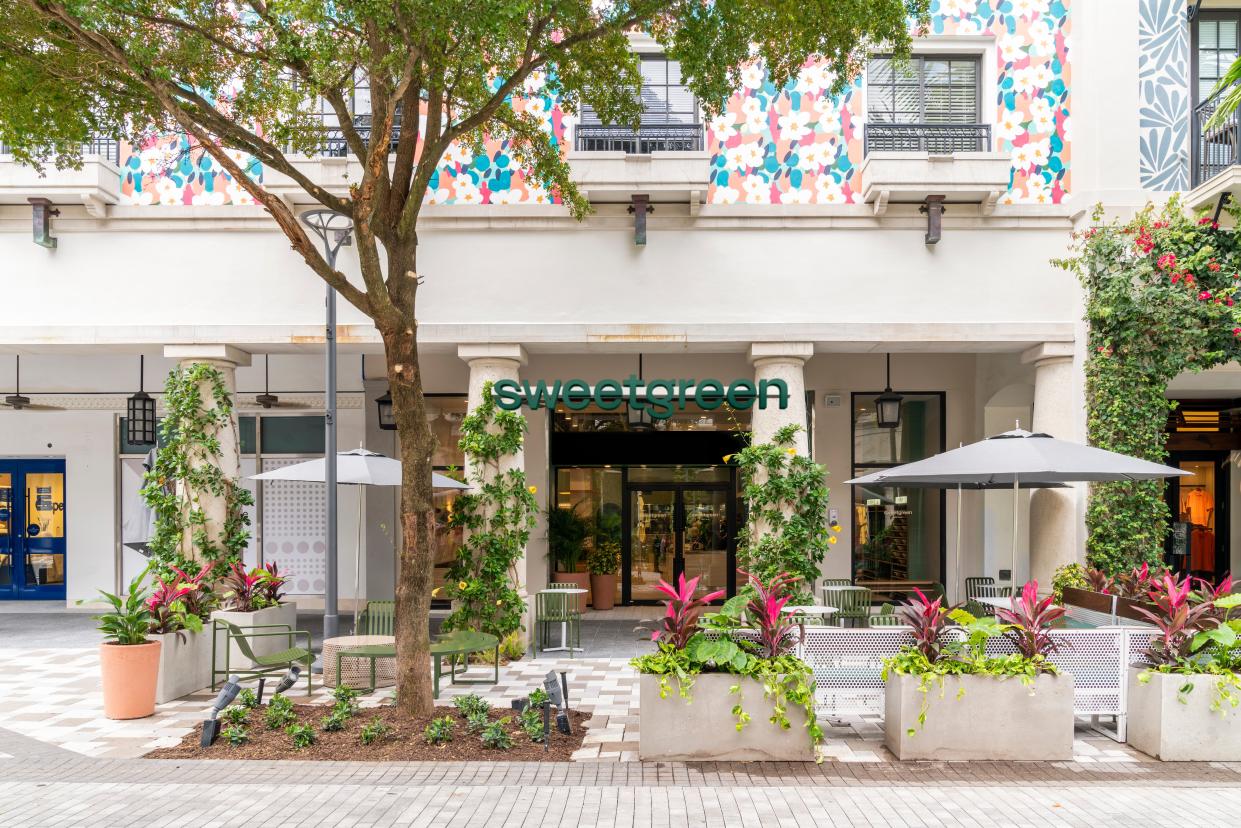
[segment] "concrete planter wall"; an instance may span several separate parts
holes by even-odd
[[[1032,686],[1023,685],[1015,676],[1003,680],[988,676],[946,676],[941,687],[937,681],[925,696],[919,691],[920,678],[890,673],[885,689],[885,744],[898,759],[989,760],[1063,760],[1072,759],[1074,682],[1071,675],[1039,675]],[[917,723],[924,699],[930,703],[923,726]]]
[[[284,624],[295,630],[297,623],[297,610],[296,603],[289,602],[251,612],[242,612],[227,610],[218,610],[212,613],[211,618],[230,622],[236,625],[244,631],[256,626]],[[297,645],[296,638],[291,646],[287,637],[271,636],[251,640],[251,648],[256,656],[270,655]],[[254,666],[254,662],[244,657],[235,642],[230,642],[231,652],[229,659],[229,666],[244,669]],[[226,636],[221,632],[215,644],[216,649],[217,669],[223,669]],[[275,630],[258,630],[258,632],[271,632]]]
[[[814,752],[806,726],[806,711],[796,706],[789,706],[787,713],[791,726],[786,730],[768,722],[772,702],[765,698],[762,685],[755,680],[726,674],[703,674],[695,677],[688,702],[680,697],[677,679],[669,679],[668,698],[660,699],[659,675],[640,675],[640,716],[639,757],[643,760],[679,761],[814,761]],[[730,711],[740,702],[752,719],[740,733],[735,729],[736,718]],[[729,688],[740,682],[742,689],[740,695],[729,694]]]
[[[1211,710],[1212,699],[1216,698],[1218,677],[1206,674],[1190,676],[1175,674],[1151,673],[1149,682],[1143,684],[1137,680],[1142,668],[1133,667],[1129,670],[1127,709],[1128,715],[1127,740],[1134,748],[1164,761],[1241,761],[1241,715],[1225,704],[1226,714]],[[1181,703],[1178,699],[1178,689],[1189,682],[1194,688]]]
[[[175,633],[149,635],[148,639],[162,643],[156,689],[156,703],[161,704],[187,695],[207,687],[211,684],[211,633],[209,628],[200,633],[182,631],[180,637]]]

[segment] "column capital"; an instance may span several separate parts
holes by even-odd
[[[1036,367],[1041,364],[1070,361],[1074,358],[1074,342],[1047,342],[1031,347],[1022,353],[1020,361],[1024,364],[1034,364]]]
[[[459,344],[457,352],[459,358],[469,363],[481,360],[503,360],[512,361],[523,366],[528,363],[528,356],[523,346],[517,343],[482,343],[480,344]]]
[[[190,344],[164,345],[163,355],[167,358],[176,360],[180,362],[209,362],[227,364],[237,367],[247,367],[251,365],[251,354],[235,346],[221,343],[222,344]]]
[[[809,342],[756,342],[751,344],[747,352],[747,359],[752,365],[762,361],[774,360],[803,363],[814,355],[814,344]]]

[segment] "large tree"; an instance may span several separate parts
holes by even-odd
[[[566,112],[589,104],[606,123],[636,123],[641,112],[639,61],[629,47],[629,33],[646,31],[677,61],[708,114],[716,113],[739,83],[740,67],[758,58],[779,88],[810,59],[822,60],[835,72],[837,92],[855,74],[872,45],[904,55],[910,46],[910,24],[927,19],[929,0],[401,0],[180,0],[0,0],[0,133],[19,161],[76,164],[87,136],[184,133],[265,207],[310,270],[371,319],[383,341],[404,467],[401,501],[402,544],[397,592],[398,704],[414,714],[431,710],[427,624],[434,543],[431,472],[434,441],[425,414],[417,345],[418,220],[429,185],[452,142],[479,145],[485,135],[507,140],[514,158],[580,218],[590,207],[575,187],[559,148],[536,118],[509,105],[533,72],[542,71]],[[266,192],[235,160],[239,151],[297,183],[315,202],[352,218],[362,284],[330,267],[288,203]],[[343,195],[304,175],[292,154],[319,151],[325,139],[319,103],[335,114],[347,152],[361,167],[360,179]],[[369,104],[360,112],[350,108],[356,85],[369,86]]]

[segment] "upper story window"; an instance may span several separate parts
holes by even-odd
[[[981,151],[990,149],[990,127],[981,123],[980,59],[976,56],[915,55],[902,63],[885,56],[875,56],[869,61],[866,79],[867,121],[865,132],[866,151],[919,151],[940,154],[964,151]]]
[[[1211,98],[1211,91],[1241,52],[1241,11],[1221,11],[1201,11],[1193,21],[1191,40],[1193,81],[1191,87],[1193,106],[1192,185],[1196,186],[1238,163],[1238,119],[1235,113],[1222,124],[1207,129],[1206,125],[1215,111],[1219,97]]]
[[[582,108],[580,121],[576,129],[576,149],[584,151],[619,151],[644,154],[654,151],[697,151],[703,148],[703,134],[697,99],[683,82],[679,62],[670,60],[662,55],[642,55],[640,62],[642,77],[641,97],[643,108],[639,129],[635,131],[629,127],[603,124],[598,115],[587,105]]]

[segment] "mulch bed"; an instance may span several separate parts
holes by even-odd
[[[283,730],[268,730],[263,722],[264,707],[251,710],[246,724],[250,741],[234,747],[221,737],[207,749],[200,747],[201,725],[185,736],[180,745],[151,751],[144,758],[175,759],[266,759],[376,761],[569,761],[573,752],[581,747],[589,715],[575,710],[569,711],[572,735],[563,735],[556,728],[553,714],[550,749],[545,751],[542,743],[533,743],[516,723],[516,711],[493,708],[489,716],[492,721],[508,717],[514,746],[508,749],[488,748],[481,743],[479,735],[468,731],[465,720],[454,707],[437,707],[434,718],[449,716],[455,721],[452,741],[442,745],[431,745],[424,742],[423,731],[429,721],[428,717],[414,718],[403,715],[391,706],[362,709],[348,721],[343,731],[325,732],[320,729],[320,720],[329,713],[330,707],[323,705],[295,705],[298,723],[314,725],[315,744],[299,749],[294,747],[290,736]],[[392,728],[385,737],[369,745],[360,742],[360,730],[376,718],[382,720]]]

